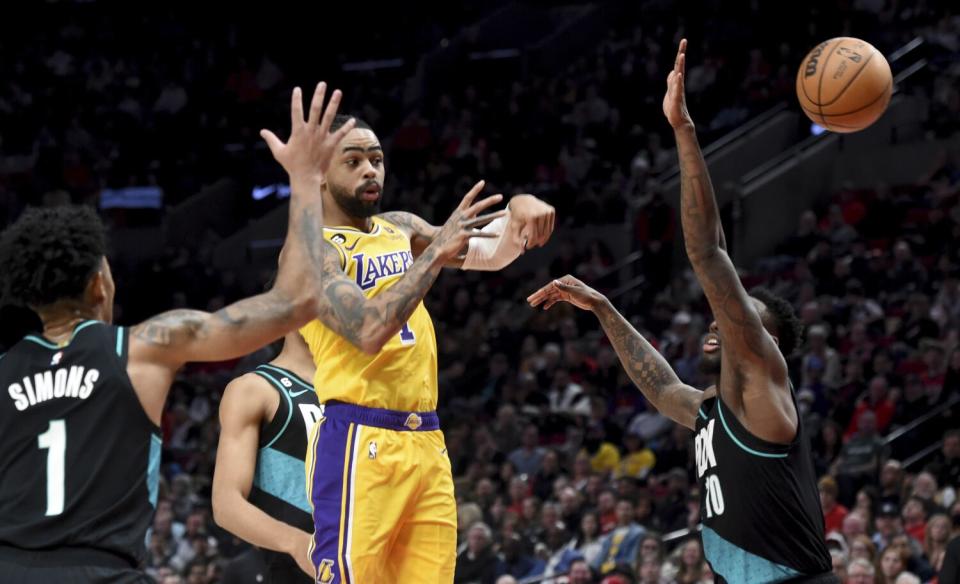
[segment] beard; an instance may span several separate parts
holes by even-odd
[[[382,195],[374,201],[365,201],[361,198],[363,193],[372,185],[377,183],[374,181],[368,181],[357,187],[352,194],[348,189],[328,181],[328,187],[332,196],[339,207],[348,215],[353,218],[361,219],[365,219],[380,213],[380,202],[382,199]]]
[[[710,354],[706,353],[702,353],[698,368],[701,374],[711,376],[718,376],[721,371],[721,355],[719,351]]]

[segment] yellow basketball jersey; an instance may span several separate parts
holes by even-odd
[[[321,404],[333,400],[370,407],[404,411],[434,411],[437,403],[437,349],[435,333],[431,318],[421,301],[402,330],[387,342],[377,354],[368,355],[316,319],[299,329],[310,350],[317,368],[314,383]],[[368,233],[347,227],[324,228],[324,236],[337,250],[345,273],[354,280],[368,298],[372,298],[388,289],[398,281],[413,262],[409,239],[398,227],[376,216],[372,230]]]

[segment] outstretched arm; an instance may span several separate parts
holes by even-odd
[[[320,183],[337,144],[352,126],[352,121],[331,135],[329,129],[341,98],[340,91],[335,91],[320,123],[326,85],[321,83],[314,94],[308,120],[304,120],[300,88],[293,91],[291,110],[292,132],[288,143],[284,144],[271,132],[264,130],[263,135],[274,155],[290,175],[291,189],[288,230],[275,284],[268,292],[239,301],[213,314],[195,310],[176,310],[162,314],[134,327],[131,332],[131,355],[175,369],[188,361],[218,361],[242,356],[278,338],[315,317],[318,308],[317,297],[321,288],[322,260],[322,209]]]
[[[567,302],[579,308],[591,311],[596,315],[629,377],[656,409],[674,421],[694,430],[697,413],[704,398],[704,392],[682,383],[668,363],[650,343],[616,310],[608,299],[576,278],[568,275],[545,286],[527,298],[533,307],[543,304],[546,310],[558,302]]]
[[[545,245],[552,233],[555,222],[555,208],[532,195],[522,194],[514,196],[509,202],[507,218],[488,226],[486,230],[498,236],[494,241],[473,240],[455,257],[447,261],[446,267],[463,268],[470,246],[483,245],[490,247],[496,246],[495,250],[480,250],[480,255],[497,256],[485,262],[483,267],[478,269],[497,270],[507,266],[526,250]],[[440,231],[440,227],[434,226],[418,216],[408,212],[392,211],[380,216],[400,227],[410,238],[413,256],[417,258],[433,240]],[[476,256],[479,250],[473,250]]]
[[[276,159],[289,174],[292,187],[288,231],[275,285],[268,292],[236,302],[213,314],[197,310],[174,310],[152,318],[132,328],[130,333],[128,371],[148,416],[158,422],[174,373],[187,361],[219,361],[242,356],[280,337],[316,317],[322,273],[322,209],[320,185],[338,143],[354,124],[352,119],[335,133],[329,131],[341,98],[340,91],[335,91],[325,112],[323,106],[327,84],[320,83],[314,93],[308,119],[304,120],[302,97],[299,87],[293,91],[291,110],[292,131],[288,142],[284,143],[267,130],[261,132]]]
[[[695,128],[686,106],[684,88],[686,40],[682,39],[673,70],[668,77],[668,87],[663,104],[664,113],[674,130],[681,173],[681,218],[686,252],[711,308],[719,330],[722,365],[717,390],[742,423],[758,437],[774,442],[788,443],[795,437],[798,420],[796,409],[790,396],[787,366],[776,341],[764,327],[758,307],[748,295],[727,252],[718,208],[707,167],[697,140]]]
[[[485,184],[481,180],[469,192],[442,228],[432,234],[429,243],[396,284],[372,298],[367,298],[357,284],[343,272],[339,258],[329,242],[324,241],[323,277],[324,281],[318,318],[329,328],[366,353],[376,354],[390,338],[397,334],[427,293],[442,268],[474,237],[490,237],[474,229],[504,215],[504,211],[478,216],[480,212],[502,200],[498,194],[473,203]]]
[[[748,362],[753,370],[762,369],[769,379],[779,384],[786,384],[786,364],[773,339],[764,328],[758,311],[746,292],[727,252],[718,208],[709,174],[696,135],[695,127],[686,107],[684,89],[686,39],[680,45],[674,69],[668,76],[668,88],[663,105],[665,115],[673,128],[677,144],[681,178],[681,218],[686,252],[714,314],[722,337],[724,355],[731,364]]]

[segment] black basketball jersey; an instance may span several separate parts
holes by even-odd
[[[261,428],[254,480],[249,497],[249,501],[275,519],[312,533],[313,529],[312,509],[306,495],[305,460],[308,440],[311,430],[322,414],[316,393],[311,385],[290,371],[270,364],[265,364],[255,368],[254,373],[267,381],[280,395],[279,406],[272,420]],[[289,556],[265,550],[266,560],[273,573],[281,566],[293,568],[297,574],[303,575]]]
[[[824,524],[808,438],[800,421],[795,439],[789,446],[770,443],[750,434],[718,396],[704,401],[698,413],[695,439],[696,469],[701,495],[702,537],[705,555],[719,582],[743,584],[787,581],[831,572],[832,562],[825,543]]]
[[[156,504],[161,446],[160,430],[147,417],[126,371],[128,343],[127,330],[96,321],[84,321],[76,327],[70,340],[59,346],[38,335],[27,336],[0,358],[0,545],[27,550],[47,550],[63,548],[90,548],[115,553],[139,567],[145,554],[145,534]]]

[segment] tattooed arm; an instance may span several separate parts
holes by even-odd
[[[420,217],[412,213],[403,211],[393,211],[382,213],[380,217],[390,222],[398,227],[410,238],[411,250],[415,258],[419,257],[430,244],[439,232],[441,228],[433,225]],[[457,263],[455,259],[453,263]]]
[[[328,327],[365,353],[372,354],[379,352],[385,343],[399,332],[426,294],[442,268],[458,255],[471,237],[490,237],[473,228],[505,215],[503,211],[477,216],[480,212],[499,202],[502,197],[495,195],[473,203],[485,183],[481,180],[467,194],[442,228],[432,228],[427,242],[426,235],[410,237],[424,248],[407,271],[393,286],[371,298],[367,298],[357,284],[343,272],[337,252],[329,242],[324,241],[323,275],[324,279],[318,318]],[[386,219],[412,229],[419,229],[429,224],[409,213],[395,213]]]
[[[795,435],[797,422],[796,411],[790,396],[787,366],[774,338],[765,328],[760,314],[761,306],[749,297],[727,252],[717,202],[704,158],[697,140],[695,127],[686,106],[684,88],[686,40],[682,40],[673,69],[666,80],[668,88],[663,103],[664,113],[675,132],[681,175],[681,220],[686,251],[695,273],[713,312],[719,331],[722,364],[719,390],[723,398],[750,430],[762,438],[776,442],[789,442]]]
[[[579,308],[591,311],[596,315],[630,378],[652,405],[665,416],[693,430],[699,407],[705,397],[705,393],[681,382],[669,364],[649,342],[617,311],[606,297],[577,279],[568,275],[547,285],[527,298],[533,307],[543,304],[546,310],[558,302],[567,302]]]
[[[552,233],[555,221],[555,208],[530,194],[518,194],[509,201],[509,216],[505,230],[519,241],[526,242],[525,250],[545,245]],[[408,212],[394,211],[381,214],[382,218],[396,225],[409,236],[414,257],[418,257],[440,232],[440,227],[434,226],[418,216]],[[456,256],[448,260],[445,266],[456,268],[462,267],[466,246]]]
[[[698,410],[704,398],[704,392],[682,383],[668,363],[660,354],[613,306],[609,300],[605,299],[594,311],[629,377],[658,411],[681,425],[694,429]]]
[[[684,128],[676,131],[681,170],[681,218],[687,255],[716,319],[723,345],[724,353],[737,361],[768,367],[772,377],[785,382],[786,364],[774,340],[764,328],[758,308],[749,297],[726,250],[716,202],[710,180],[693,128]]]
[[[339,91],[335,91],[326,109],[322,107],[327,86],[321,82],[314,94],[308,119],[304,120],[301,91],[297,88],[293,91],[291,109],[292,132],[288,142],[284,143],[267,130],[261,132],[276,159],[290,175],[291,193],[288,230],[275,284],[269,292],[236,302],[213,314],[196,310],[174,310],[152,318],[132,328],[130,332],[127,369],[138,395],[149,417],[158,423],[175,371],[188,361],[220,361],[242,356],[280,337],[315,317],[319,308],[318,294],[321,288],[322,268],[322,206],[320,194],[323,175],[338,143],[354,124],[353,119],[333,134],[329,131],[341,97]]]
[[[367,298],[356,282],[343,272],[337,252],[329,242],[323,241],[326,247],[323,272],[324,282],[318,318],[325,325],[364,352],[370,354],[376,354],[390,338],[397,334],[423,299],[444,265],[444,261],[435,248],[428,247],[414,262],[396,284],[372,298]]]
[[[686,107],[683,82],[684,78],[686,41],[682,40],[673,69],[667,78],[668,89],[663,102],[664,112],[675,132],[681,175],[681,220],[687,254],[716,318],[722,340],[724,355],[731,357],[737,362],[747,361],[753,364],[766,366],[775,381],[785,382],[786,365],[773,339],[765,330],[758,310],[745,291],[734,266],[726,251],[720,216],[711,181],[696,135],[695,127]]]

